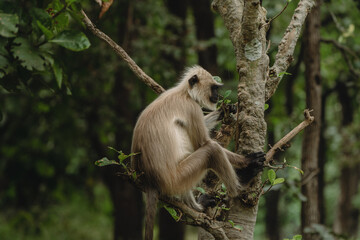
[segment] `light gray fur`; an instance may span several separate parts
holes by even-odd
[[[208,114],[204,117],[205,120],[205,124],[207,128],[209,131],[213,129],[219,122],[218,118],[219,120],[220,111],[216,110],[217,111],[214,111]]]

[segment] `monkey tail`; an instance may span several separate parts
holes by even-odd
[[[158,200],[158,193],[156,190],[152,189],[147,189],[146,193],[146,197],[145,222],[145,240],[153,240],[153,231],[155,220],[156,213]]]

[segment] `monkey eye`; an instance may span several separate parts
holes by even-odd
[[[197,83],[199,82],[198,76],[196,75],[192,76],[188,81],[191,88],[192,87]]]

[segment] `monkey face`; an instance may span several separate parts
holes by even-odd
[[[187,79],[188,88],[188,92],[191,97],[201,106],[210,110],[216,110],[216,106],[219,97],[218,93],[218,89],[223,85],[214,80],[212,75],[208,72],[199,66],[195,66],[187,70],[186,74],[185,79]]]
[[[209,99],[211,103],[215,103],[216,104],[218,102],[219,98],[218,89],[221,87],[218,85],[212,85],[211,88],[211,94],[210,99]]]

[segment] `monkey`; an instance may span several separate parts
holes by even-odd
[[[142,111],[138,119],[133,132],[132,147],[132,152],[141,154],[132,156],[131,165],[136,171],[143,172],[146,197],[145,220],[145,240],[152,240],[157,203],[159,195],[170,196],[177,196],[189,206],[198,211],[203,211],[204,207],[195,200],[192,190],[204,177],[208,170],[213,170],[224,183],[227,188],[227,192],[230,197],[236,197],[241,186],[235,169],[244,169],[251,168],[253,176],[262,170],[264,158],[262,154],[256,154],[249,158],[232,152],[222,147],[215,141],[210,138],[209,131],[214,128],[219,121],[220,111],[215,109],[219,98],[218,91],[222,84],[214,80],[213,76],[203,68],[197,65],[186,69],[176,86],[164,92]],[[213,111],[204,117],[202,108]]]

